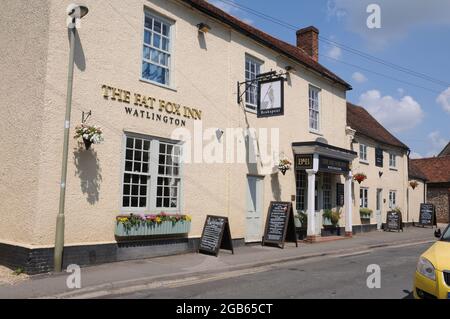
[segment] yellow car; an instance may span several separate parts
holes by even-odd
[[[420,257],[415,275],[413,295],[417,299],[450,299],[450,224],[441,236],[440,231],[436,232],[436,236],[440,239]]]

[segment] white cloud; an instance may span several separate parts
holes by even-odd
[[[371,90],[362,94],[359,99],[359,104],[363,106],[384,126],[389,130],[396,133],[399,132],[406,131],[415,127],[422,121],[424,114],[419,103],[410,96],[405,96],[399,99],[389,96],[382,96],[380,91],[376,90]]]
[[[411,152],[410,157],[412,159],[420,159],[424,157],[419,153],[415,152]]]
[[[354,74],[353,72],[352,78],[355,82],[359,83],[363,83],[367,81],[367,79],[365,75],[359,72],[355,72]]]
[[[332,58],[335,59],[339,59],[342,55],[342,51],[339,47],[333,46],[332,45],[328,51],[327,56]]]
[[[254,22],[252,19],[248,18],[246,12],[245,12],[237,7],[232,5],[236,3],[234,0],[226,0],[231,3],[231,4],[223,2],[219,0],[208,0],[211,4],[217,7],[231,15],[235,16],[239,18],[244,22],[248,24],[254,24]]]
[[[440,133],[441,132],[435,131],[429,134],[427,138],[428,138],[429,145],[431,150],[427,153],[427,157],[432,157],[438,155],[448,143],[448,140],[442,137]]]
[[[437,100],[436,100],[438,104],[440,104],[443,110],[450,114],[450,87],[447,89],[438,96]]]
[[[424,26],[450,26],[450,1],[441,0],[429,2],[430,1],[392,0],[378,0],[374,2],[373,0],[328,0],[328,16],[344,23],[347,30],[358,34],[365,39],[370,47],[376,49],[380,49],[384,48],[393,41],[403,38],[412,32],[416,28]],[[381,7],[381,29],[369,29],[367,26],[367,19],[370,14],[366,12],[368,5],[375,3]]]

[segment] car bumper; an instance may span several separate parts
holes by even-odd
[[[417,272],[415,274],[414,287],[413,294],[415,299],[450,299],[450,287],[445,284],[443,273],[436,270],[436,282],[424,276]]]

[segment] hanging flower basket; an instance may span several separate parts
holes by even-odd
[[[367,180],[367,176],[363,173],[358,173],[354,175],[353,179],[359,183],[360,185],[366,178]]]
[[[410,185],[412,188],[413,190],[420,184],[416,181],[412,181],[411,180]]]
[[[287,159],[281,159],[278,165],[278,169],[280,170],[283,175],[285,175],[287,171],[291,169],[292,162]]]
[[[144,236],[167,235],[180,235],[189,233],[191,224],[191,217],[187,215],[168,215],[164,213],[156,215],[124,215],[116,217],[116,224],[115,235],[118,237],[137,237]]]
[[[92,144],[100,144],[103,140],[103,133],[101,128],[96,126],[91,126],[84,124],[80,124],[82,125],[78,125],[75,129],[75,134],[74,138],[77,139],[82,139],[84,143],[86,150],[89,150]]]

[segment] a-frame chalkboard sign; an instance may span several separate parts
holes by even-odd
[[[296,244],[296,247],[298,247],[297,236],[295,227],[295,223],[293,211],[292,203],[288,202],[271,202],[268,212],[265,229],[264,235],[262,241],[262,245],[274,245],[284,249],[285,242],[292,242]]]
[[[390,231],[395,230],[401,232],[399,231],[404,231],[403,227],[402,214],[396,211],[389,211],[387,214],[386,218],[385,231]]]
[[[203,254],[212,255],[218,257],[220,249],[230,250],[234,255],[234,250],[232,241],[230,228],[229,221],[227,217],[214,216],[208,215],[205,222],[202,234],[200,241],[198,252]]]
[[[433,228],[435,225],[437,228],[437,223],[435,206],[433,204],[427,203],[423,203],[420,205],[419,224],[421,227],[430,226]]]

